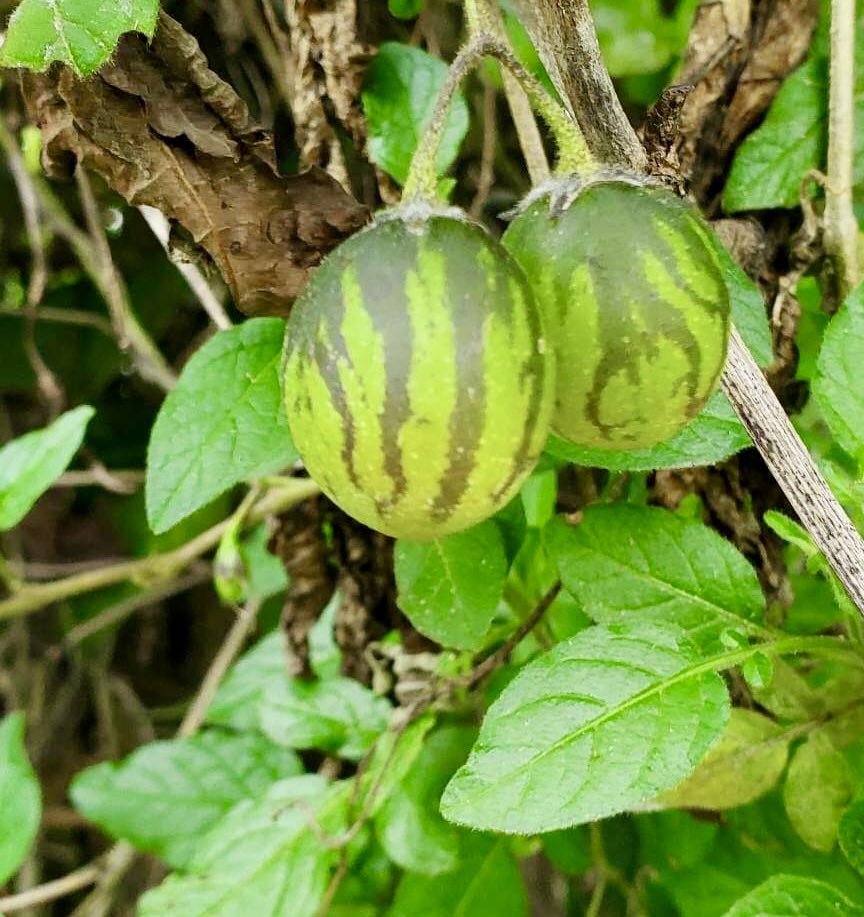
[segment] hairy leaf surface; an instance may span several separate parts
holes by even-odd
[[[279,471],[297,460],[282,405],[278,371],[281,358],[285,322],[280,319],[260,318],[218,333],[198,350],[186,366],[176,389],[168,395],[154,425],[149,446],[146,491],[148,519],[154,531],[160,534],[241,481]]]
[[[707,669],[680,629],[631,619],[624,623],[590,628],[536,659],[522,670],[490,708],[470,757],[446,788],[441,811],[450,820],[479,829],[519,833],[545,832],[621,813],[681,782],[721,735],[729,715],[729,698],[722,678]]]

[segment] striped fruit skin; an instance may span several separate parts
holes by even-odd
[[[430,540],[477,524],[507,503],[534,467],[548,436],[554,395],[554,359],[545,352],[541,316],[530,289],[512,258],[479,226],[452,216],[435,215],[421,221],[391,215],[350,238],[326,258],[292,311],[288,324],[283,368],[285,404],[296,447],[312,477],[335,503],[364,524],[390,535],[415,540]]]
[[[585,184],[564,211],[551,211],[549,195],[534,201],[511,222],[502,242],[521,265],[536,294],[558,362],[556,403],[552,426],[557,434],[583,447],[625,450],[650,447],[670,438],[698,414],[715,389],[725,362],[730,328],[729,296],[708,228],[695,208],[666,189],[637,185],[624,179],[601,179]]]

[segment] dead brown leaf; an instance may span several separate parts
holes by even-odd
[[[357,0],[337,0],[327,3],[316,0],[298,0],[285,5],[291,61],[289,66],[291,96],[289,100],[295,127],[295,137],[303,162],[324,168],[345,187],[349,187],[349,176],[337,129],[341,128],[361,149],[365,142],[365,121],[359,101],[361,87],[371,50],[357,39]]]
[[[681,116],[679,150],[682,172],[689,180],[691,189],[703,206],[710,205],[716,195],[718,179],[722,178],[735,147],[766,111],[783,81],[803,61],[818,19],[818,0],[704,0],[697,12],[680,81],[694,85]]]
[[[156,36],[149,46],[139,36],[125,36],[110,64],[89,79],[78,79],[66,68],[56,68],[46,75],[23,74],[25,98],[43,133],[45,167],[53,176],[68,176],[77,161],[96,172],[131,204],[155,206],[179,226],[208,254],[228,285],[238,307],[248,315],[287,315],[292,301],[305,286],[309,272],[329,250],[365,223],[369,213],[329,176],[316,167],[299,176],[281,177],[276,168],[272,137],[252,123],[245,105],[233,89],[210,70],[196,40],[163,13]]]

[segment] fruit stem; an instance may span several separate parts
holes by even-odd
[[[451,104],[459,87],[466,76],[485,57],[493,57],[516,78],[525,91],[535,108],[547,123],[556,140],[559,154],[556,172],[566,174],[573,172],[583,173],[594,170],[597,166],[578,127],[555,100],[548,94],[540,82],[523,67],[507,47],[488,33],[482,31],[473,35],[454,60],[438,96],[432,118],[426,129],[413,159],[403,191],[403,201],[435,201],[437,185],[437,159]]]
[[[549,179],[551,171],[543,139],[529,98],[517,79],[505,68],[500,68],[504,91],[532,186],[541,185]],[[503,12],[498,0],[465,0],[465,13],[469,34],[486,33],[497,38],[506,46],[512,49]]]

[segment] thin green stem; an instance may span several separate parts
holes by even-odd
[[[457,91],[465,77],[484,57],[493,57],[515,77],[523,88],[534,106],[547,123],[557,142],[559,155],[556,171],[563,173],[587,171],[596,168],[596,164],[578,127],[555,100],[551,98],[543,87],[518,61],[508,48],[492,36],[481,31],[472,37],[453,62],[438,97],[432,118],[413,160],[404,189],[403,196],[406,201],[434,201],[438,181],[437,160],[451,105]]]
[[[505,93],[530,179],[533,186],[540,185],[550,177],[550,168],[543,140],[529,98],[517,79],[506,68],[502,68],[502,79]],[[498,38],[505,46],[510,47],[502,11],[497,0],[465,0],[465,11],[470,35],[483,32]]]
[[[71,576],[57,581],[25,586],[8,598],[0,602],[0,620],[18,617],[38,610],[50,604],[115,584],[127,581],[151,584],[160,582],[176,576],[197,559],[217,546],[227,528],[233,523],[230,517],[173,551],[115,564]],[[270,515],[284,511],[320,493],[319,487],[310,479],[291,479],[291,485],[269,491],[252,509],[245,520],[249,526],[261,521]]]
[[[595,875],[595,886],[586,913],[586,917],[599,917],[605,895],[608,879],[606,858],[602,835],[602,829],[598,821],[590,824],[591,851]]]
[[[739,665],[760,653],[774,656],[793,655],[808,653],[864,668],[864,657],[856,647],[836,637],[786,637],[769,642],[756,644],[713,657],[694,667],[684,670],[686,678],[712,671],[721,672]]]

